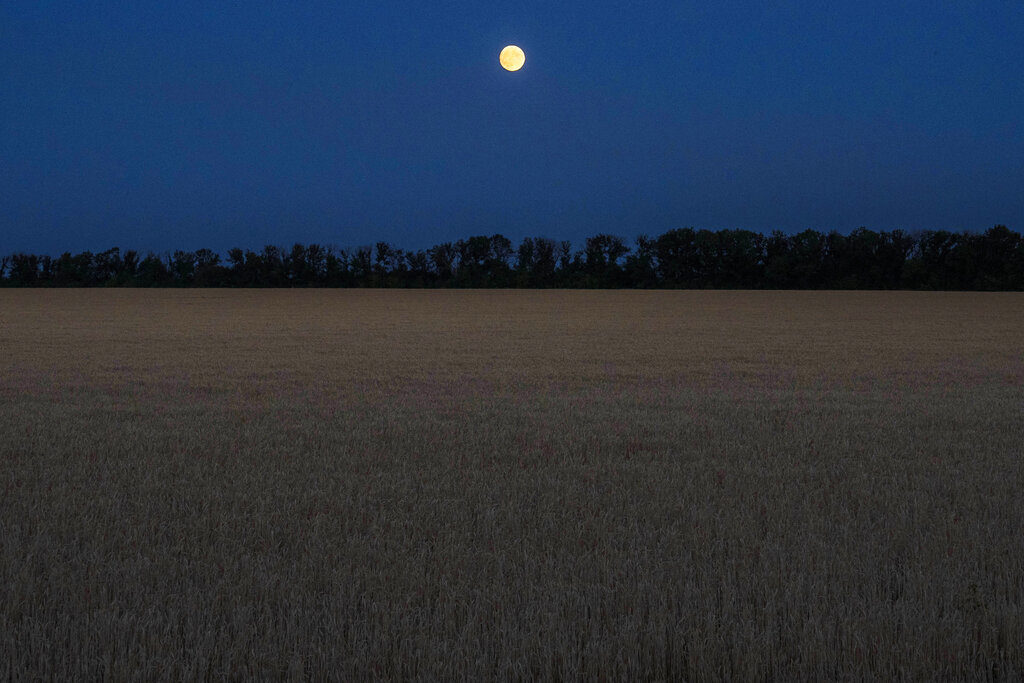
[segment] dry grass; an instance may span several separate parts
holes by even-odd
[[[59,291],[0,291],[0,679],[321,679],[1020,680],[1024,675],[1024,431],[1024,294],[795,292]]]

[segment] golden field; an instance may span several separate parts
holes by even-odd
[[[1024,294],[893,292],[233,290],[0,290],[0,680],[336,679],[341,680],[1021,680],[1024,667]]]

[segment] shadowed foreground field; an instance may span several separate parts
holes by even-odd
[[[186,291],[0,291],[0,679],[167,679],[259,678],[791,680],[795,679],[1018,680],[1024,675],[1024,429],[1024,294],[872,292]]]

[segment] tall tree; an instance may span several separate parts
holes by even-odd
[[[585,286],[605,288],[622,286],[624,282],[623,277],[622,260],[630,251],[621,238],[617,236],[603,233],[587,239],[585,245],[585,268],[586,276],[584,280]]]
[[[761,235],[748,230],[722,230],[717,233],[718,256],[716,260],[720,271],[714,285],[722,288],[756,288],[762,283],[764,263],[764,239]]]
[[[672,288],[688,288],[698,286],[698,258],[695,240],[696,234],[692,228],[670,230],[657,238],[654,243],[654,252],[656,256],[656,266],[659,279],[662,285]]]
[[[362,246],[357,248],[351,256],[350,263],[350,269],[355,285],[359,287],[365,287],[372,286],[373,282],[373,249],[369,246]]]
[[[431,267],[436,274],[438,279],[438,283],[442,286],[450,286],[454,277],[458,259],[458,252],[454,244],[446,242],[441,244],[433,246],[427,250],[427,254]]]
[[[306,259],[305,264],[305,268],[308,275],[308,284],[317,286],[321,286],[326,282],[327,268],[326,263],[328,250],[321,245],[314,243],[307,246],[305,255]]]
[[[533,277],[535,286],[542,287],[554,287],[558,284],[557,273],[560,261],[567,258],[568,244],[564,242],[560,244],[549,238],[538,237],[534,239],[535,254],[534,258]]]
[[[173,276],[162,258],[152,253],[148,253],[146,257],[142,259],[138,267],[137,284],[144,287],[162,287],[167,286],[173,282]]]
[[[134,286],[140,262],[140,258],[138,252],[134,250],[127,250],[124,254],[121,261],[121,270],[116,279],[117,286]]]
[[[458,263],[454,282],[457,287],[487,287],[492,261],[491,239],[483,234],[456,242],[455,247],[458,254]]]
[[[529,287],[533,285],[533,271],[535,266],[536,252],[534,241],[531,237],[526,237],[521,242],[517,250],[515,267],[516,277],[516,283],[518,287]]]
[[[1020,247],[1021,236],[1012,232],[1004,225],[995,225],[977,238],[976,258],[977,262],[977,273],[972,284],[974,289],[991,291],[1002,290],[1010,290],[1018,288],[1021,274],[1015,267],[1017,263],[1016,255]]]
[[[168,265],[176,284],[187,287],[195,284],[196,256],[194,252],[178,250],[173,253]]]
[[[911,271],[919,287],[932,290],[948,290],[957,288],[957,279],[955,271],[954,254],[960,241],[960,235],[944,230],[934,231],[923,231],[918,237],[916,250],[911,260]]]
[[[105,285],[111,285],[116,283],[123,270],[123,262],[121,258],[119,247],[114,247],[102,252],[98,253],[94,256],[92,279],[96,284]]]
[[[353,284],[349,267],[349,255],[347,250],[340,249],[330,246],[327,250],[325,261],[325,282],[328,287],[351,287]]]
[[[198,287],[217,287],[224,286],[228,279],[228,271],[220,265],[221,257],[208,248],[201,248],[194,253],[195,259],[194,282]]]
[[[489,257],[487,267],[487,286],[504,288],[512,285],[512,275],[511,260],[514,252],[512,242],[502,234],[495,234],[490,237]]]
[[[38,284],[40,265],[40,259],[37,255],[20,252],[10,256],[10,269],[9,284],[16,286],[30,287]]]
[[[427,254],[424,250],[418,250],[414,252],[408,250],[405,255],[407,266],[407,274],[402,286],[411,287],[428,287],[433,286],[429,258]]]
[[[632,253],[627,256],[624,266],[624,279],[631,287],[650,288],[658,286],[656,266],[656,250],[655,241],[642,234],[635,239],[636,246]]]
[[[879,271],[880,286],[886,289],[899,289],[905,285],[904,273],[907,262],[915,246],[915,239],[903,230],[897,229],[889,232],[881,232],[875,256]]]
[[[387,243],[383,241],[376,244],[376,255],[373,269],[375,286],[394,287],[398,285],[402,278],[402,272],[404,261],[404,255],[402,250]]]
[[[799,289],[819,289],[825,286],[827,272],[828,242],[825,236],[816,231],[808,229],[789,237],[790,271],[790,286]]]

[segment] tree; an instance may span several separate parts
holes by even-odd
[[[560,286],[564,287],[571,284],[576,273],[579,269],[579,258],[573,259],[571,241],[563,240],[557,244],[556,251],[558,265],[554,279],[556,286]]]
[[[669,230],[654,241],[653,249],[656,259],[656,269],[659,281],[667,287],[678,288],[683,287],[687,288],[697,286],[698,259],[695,241],[695,231],[691,228]]]
[[[39,276],[40,258],[36,255],[19,252],[14,254],[10,258],[10,269],[9,284],[16,286],[21,286],[28,287],[35,286],[38,282]]]
[[[441,286],[450,286],[453,279],[457,264],[458,252],[455,246],[451,242],[447,242],[433,246],[427,250],[427,256],[431,267],[437,276],[438,282]]]
[[[289,253],[282,252],[283,274],[289,286],[300,287],[319,286],[325,282],[327,266],[327,250],[322,246],[315,244],[305,246],[300,243],[295,243]]]
[[[350,250],[297,243],[288,250],[267,244],[259,253],[234,247],[227,252],[227,266],[210,248],[145,256],[114,247],[101,252],[63,253],[58,257],[20,252],[0,258],[0,284],[7,286],[280,286],[497,287],[642,287],[936,289],[1024,290],[1024,238],[999,223],[983,233],[926,231],[909,234],[900,229],[880,233],[861,227],[846,235],[805,230],[790,236],[775,230],[767,236],[747,230],[711,230],[673,229],[655,238],[639,235],[632,249],[618,236],[602,233],[586,239],[583,248],[573,253],[571,242],[527,236],[515,250],[510,240],[501,234],[479,235],[413,252],[383,242]]]
[[[845,251],[839,265],[840,269],[855,289],[882,289],[885,279],[877,257],[881,244],[882,238],[880,234],[864,227],[851,231],[845,241]]]
[[[557,285],[557,271],[560,260],[567,259],[569,244],[565,242],[558,244],[553,239],[537,237],[535,241],[535,253],[534,275],[538,286],[545,287],[553,287]]]
[[[793,287],[792,269],[794,260],[789,239],[785,234],[779,231],[772,231],[765,241],[764,274],[764,281],[766,286],[773,289],[786,289]]]
[[[350,259],[350,269],[355,285],[359,287],[365,287],[372,286],[373,270],[373,251],[371,246],[360,246],[352,255]]]
[[[274,245],[265,245],[258,261],[259,269],[258,281],[260,286],[279,287],[287,286],[289,284],[284,256],[284,249]]]
[[[69,252],[65,252],[50,264],[52,283],[56,286],[64,287],[91,286],[96,284],[94,276],[93,257],[91,252],[86,251],[74,256]]]
[[[455,286],[462,287],[481,287],[486,285],[488,264],[491,254],[490,239],[486,236],[472,236],[465,240],[460,240],[455,243],[455,248],[458,254],[458,261],[454,281]]]
[[[512,269],[510,263],[514,252],[511,241],[500,233],[490,236],[490,251],[488,265],[488,286],[495,287],[508,287],[512,285]]]
[[[330,287],[348,287],[352,286],[351,275],[349,268],[349,256],[347,251],[343,249],[337,249],[333,246],[329,246],[326,251],[325,264],[325,284]]]
[[[97,253],[93,259],[93,271],[91,279],[93,283],[103,285],[112,285],[116,284],[123,271],[123,263],[120,254],[120,248],[114,247],[103,252]]]
[[[404,255],[402,251],[386,242],[377,242],[376,247],[376,257],[373,269],[375,286],[392,287],[396,286],[402,278],[401,270],[403,269]]]
[[[625,280],[630,286],[642,288],[652,288],[658,285],[656,266],[656,254],[655,241],[642,234],[636,237],[636,247],[631,254],[627,256],[623,270]]]
[[[138,252],[131,250],[127,250],[124,254],[121,261],[121,270],[116,279],[116,286],[134,286],[140,261]]]
[[[454,248],[457,255],[457,264],[455,268],[454,285],[461,287],[495,287],[508,286],[511,282],[511,269],[509,262],[513,253],[511,241],[499,234],[490,236],[480,235],[456,242]]]
[[[559,247],[553,240],[541,237],[534,238],[524,238],[517,252],[517,258],[515,268],[515,282],[522,287],[551,287],[555,285],[555,276],[558,263],[557,254]]]
[[[137,285],[145,287],[159,287],[168,286],[173,281],[173,277],[169,269],[161,258],[149,252],[146,257],[140,262],[136,279]]]
[[[179,286],[189,287],[195,284],[196,260],[196,253],[189,251],[176,250],[173,255],[169,260],[168,267],[176,284]]]
[[[260,282],[261,259],[259,255],[250,250],[243,251],[239,248],[233,248],[228,251],[228,258],[230,274],[228,279],[235,287],[252,287],[259,286]]]
[[[586,239],[585,254],[585,286],[606,288],[622,286],[624,282],[621,261],[630,251],[621,238],[608,234],[600,234]]]
[[[790,272],[790,286],[799,289],[822,289],[825,285],[827,270],[828,241],[825,236],[816,231],[808,229],[789,237]]]
[[[418,250],[414,252],[406,252],[407,274],[403,285],[407,287],[426,287],[431,286],[432,274],[430,268],[428,254],[423,250]]]
[[[908,263],[909,273],[917,287],[932,290],[947,290],[957,288],[958,283],[954,269],[954,255],[960,240],[960,236],[945,230],[935,231],[922,231],[917,238],[916,247]]]
[[[194,282],[197,287],[217,287],[224,286],[229,280],[229,273],[227,269],[220,265],[221,259],[219,255],[207,248],[201,248],[194,253],[195,260],[194,265]]]
[[[874,256],[879,270],[879,285],[886,289],[898,289],[904,286],[904,272],[909,257],[915,246],[915,240],[903,230],[896,229],[890,232],[881,232],[878,245]]]
[[[694,259],[696,282],[696,286],[703,288],[709,288],[714,287],[721,271],[721,257],[717,233],[705,229],[694,233]]]
[[[308,277],[308,283],[319,286],[325,283],[327,274],[327,259],[328,249],[318,244],[314,243],[307,246],[305,252],[306,260],[305,264]]]
[[[715,279],[715,286],[722,288],[754,288],[759,286],[763,280],[764,258],[764,238],[759,234],[746,230],[724,230],[717,233],[718,251],[717,259],[718,275]]]
[[[976,239],[976,255],[977,271],[972,285],[974,289],[991,291],[1019,289],[1022,274],[1015,267],[1017,261],[1016,254],[1020,248],[1021,236],[1012,232],[1004,225],[996,225]]]
[[[536,252],[534,241],[532,238],[527,237],[522,240],[517,250],[515,269],[516,275],[516,283],[518,287],[530,287],[533,283],[533,271],[535,266]]]

